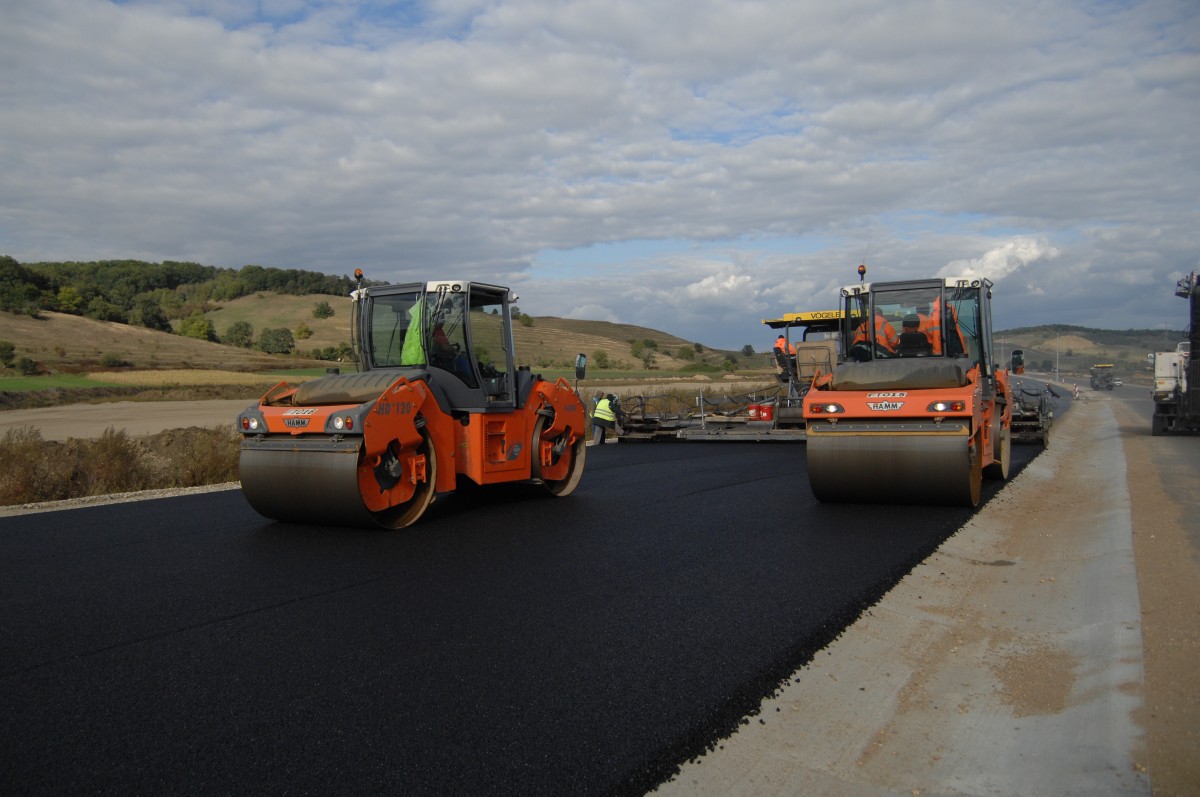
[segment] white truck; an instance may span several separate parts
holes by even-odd
[[[1177,345],[1174,351],[1153,353],[1155,383],[1153,393],[1155,408],[1152,420],[1152,435],[1157,436],[1167,433],[1200,431],[1200,356],[1195,345],[1200,334],[1200,291],[1198,287],[1197,271],[1178,281],[1175,295],[1189,299],[1190,315],[1190,338]]]

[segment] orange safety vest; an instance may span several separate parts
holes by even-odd
[[[780,336],[775,342],[774,349],[792,355],[796,355],[796,350],[794,344],[787,343],[784,337]]]
[[[922,313],[918,312],[916,314],[919,320],[918,330],[924,334],[934,348],[932,353],[940,353],[940,343],[935,343],[934,332],[934,323],[931,317]]]
[[[931,307],[931,317],[922,316],[923,324],[921,330],[929,337],[932,347],[933,354],[938,355],[943,354],[942,339],[942,325],[943,313],[941,312],[940,299],[935,299]],[[957,313],[953,307],[949,307],[949,313],[952,323],[952,332],[957,336],[963,352],[967,351],[966,346],[958,326]]]
[[[890,351],[895,351],[899,340],[893,326],[881,314],[876,314],[874,318],[875,338],[878,343]],[[867,322],[863,322],[858,328],[853,343],[869,342]]]

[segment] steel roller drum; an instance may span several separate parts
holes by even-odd
[[[364,505],[359,493],[357,474],[361,439],[340,441],[244,442],[240,453],[239,468],[243,491],[250,505],[262,515],[278,520],[317,525],[355,526],[377,528],[383,525]]]
[[[806,445],[811,490],[819,500],[829,502],[976,505],[979,499],[981,472],[978,455],[972,453],[966,424],[911,424],[903,431],[871,424],[842,422],[836,425],[810,424]]]

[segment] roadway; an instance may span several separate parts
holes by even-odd
[[[787,675],[803,664],[972,516],[968,509],[817,505],[807,489],[803,446],[689,442],[592,448],[581,489],[566,499],[545,498],[526,488],[473,489],[438,501],[417,527],[396,534],[279,524],[258,517],[237,490],[0,518],[0,609],[5,619],[0,687],[0,789],[7,793],[128,792],[238,792],[578,794],[643,793],[729,732]],[[1020,446],[1017,473],[1037,450]]]
[[[808,492],[802,446],[693,442],[593,447],[581,489],[566,499],[543,498],[525,488],[475,489],[439,501],[413,530],[383,533],[270,523],[253,512],[236,490],[0,518],[0,611],[6,619],[0,654],[0,791],[25,794],[145,792],[401,792],[409,794],[672,794],[1149,794],[1142,710],[1139,608],[1129,541],[1132,524],[1121,443],[1132,431],[1113,420],[1145,408],[1085,392],[1043,456],[1038,446],[1019,446],[1007,489],[986,481],[982,509],[818,505]],[[1196,453],[1182,438],[1171,442],[1171,459],[1191,470],[1170,484],[1195,484]],[[1196,525],[1169,519],[1186,538],[1178,545],[1197,546]]]

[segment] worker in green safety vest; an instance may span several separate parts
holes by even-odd
[[[593,413],[594,444],[599,445],[605,444],[605,436],[608,429],[615,428],[617,421],[617,412],[615,406],[615,396],[610,393],[602,397],[597,403]]]

